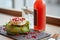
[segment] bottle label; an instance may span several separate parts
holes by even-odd
[[[36,9],[34,9],[34,25],[37,26],[38,24],[38,14]]]

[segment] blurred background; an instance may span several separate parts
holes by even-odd
[[[46,14],[47,16],[58,17],[60,18],[60,0],[44,0],[46,4],[46,8],[47,12]],[[24,0],[4,0],[0,0],[0,8],[2,8],[13,9],[22,10],[20,9],[24,7],[23,3],[24,5]],[[25,0],[26,1],[26,5],[29,9],[33,9],[33,4],[35,0]]]
[[[47,15],[53,16],[56,17],[60,17],[60,0],[45,0],[46,4],[47,11]]]

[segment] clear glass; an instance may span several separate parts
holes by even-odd
[[[23,6],[22,10],[23,12],[22,17],[27,18],[25,19],[29,20],[30,24],[30,28],[32,28],[33,30],[34,25],[33,22],[34,24],[33,14],[33,10],[32,12],[33,8],[33,4],[30,4],[30,2],[34,2],[32,1],[29,2],[29,0],[23,0]],[[29,5],[30,5],[30,6],[29,7]]]

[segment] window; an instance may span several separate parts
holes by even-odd
[[[46,12],[47,18],[46,22],[50,24],[52,24],[60,26],[60,0],[45,0],[46,2],[46,8],[47,14]]]
[[[60,1],[58,0],[46,0],[46,5],[47,11],[47,15],[54,17],[59,17],[60,19]]]
[[[12,0],[0,0],[0,8],[12,8]]]

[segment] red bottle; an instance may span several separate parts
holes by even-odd
[[[42,1],[44,0],[36,0],[34,4],[34,30],[40,31],[44,31],[45,30],[46,20],[46,6],[44,2]]]

